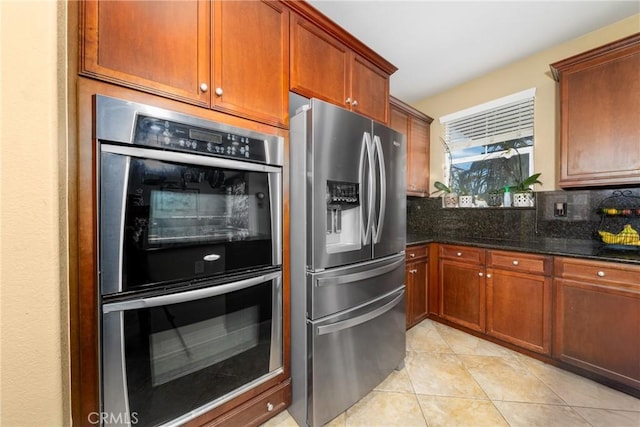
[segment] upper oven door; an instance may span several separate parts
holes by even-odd
[[[102,295],[140,290],[157,285],[167,285],[223,274],[265,268],[281,264],[281,168],[241,161],[121,145],[101,144],[99,179],[100,281]]]

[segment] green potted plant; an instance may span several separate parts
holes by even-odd
[[[457,193],[453,191],[450,187],[440,181],[434,182],[434,186],[437,190],[430,194],[434,194],[441,193],[443,202],[443,207],[457,207],[458,203],[458,197]]]
[[[540,173],[536,173],[524,179],[517,181],[515,185],[509,187],[513,195],[513,206],[518,207],[523,207],[534,206],[534,195],[533,191],[530,187],[535,184],[543,184],[538,178],[542,175]]]

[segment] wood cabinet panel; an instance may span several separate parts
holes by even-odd
[[[428,290],[429,274],[428,245],[415,246],[408,247],[406,251],[407,255],[406,274],[406,323],[407,329],[415,325],[427,317],[428,313]]]
[[[557,277],[574,279],[587,282],[596,281],[603,285],[607,285],[611,284],[632,289],[636,289],[640,282],[640,266],[622,264],[618,263],[604,262],[574,258],[556,258],[555,267],[555,274]]]
[[[485,332],[485,290],[484,267],[480,265],[468,264],[442,258],[439,263],[439,280],[440,308],[439,313],[442,318],[474,330]]]
[[[556,307],[554,333],[554,357],[562,361],[579,367],[640,390],[640,286],[637,281],[635,290],[603,285],[594,280],[590,281],[581,281],[566,279],[556,279]]]
[[[214,1],[214,73],[212,81],[215,87],[211,89],[212,105],[218,110],[253,118],[265,123],[286,127],[288,116],[288,108],[289,30],[289,11],[282,3],[261,1]]]
[[[483,249],[471,247],[455,245],[440,245],[439,250],[439,254],[440,258],[446,258],[469,263],[484,265],[485,259],[485,250]]]
[[[640,99],[637,95],[640,91],[640,33],[550,65],[560,83],[561,150],[559,184],[564,187],[629,184],[640,182]]]
[[[552,279],[541,275],[525,274],[506,270],[494,269],[487,269],[487,333],[503,340],[533,351],[544,354],[550,354],[551,346],[551,323]]]
[[[383,123],[388,123],[389,97],[389,75],[364,58],[354,54],[351,69],[351,99],[350,103],[352,111],[362,114]]]
[[[390,126],[397,131],[403,133],[407,139],[407,173],[406,177],[407,189],[407,194],[412,196],[425,197],[429,197],[429,180],[430,160],[429,156],[430,144],[430,124],[433,119],[421,112],[395,98],[390,97]]]
[[[209,106],[210,96],[199,88],[202,83],[209,84],[211,55],[210,44],[211,10],[210,1],[181,2],[153,1],[87,1],[80,4],[81,22],[80,74],[105,80],[203,106]]]
[[[515,252],[491,250],[487,256],[487,266],[503,269],[535,274],[546,275],[550,275],[553,267],[552,258],[547,256]]]

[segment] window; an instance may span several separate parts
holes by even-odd
[[[449,183],[451,188],[461,194],[473,194],[486,198],[487,193],[509,186],[513,186],[529,177],[534,169],[533,160],[534,132],[534,103],[535,89],[530,89],[446,116],[439,119],[444,126],[445,136],[443,140],[447,154],[445,169],[445,182]]]

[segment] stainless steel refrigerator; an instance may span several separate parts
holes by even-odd
[[[291,357],[293,400],[289,411],[299,425],[319,426],[326,423],[362,398],[405,361],[405,319],[404,252],[406,240],[406,144],[404,135],[358,114],[312,98],[291,119],[290,133],[291,315]]]

